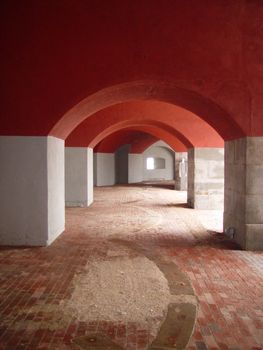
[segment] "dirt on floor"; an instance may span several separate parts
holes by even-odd
[[[145,257],[139,256],[133,258],[126,256],[120,257],[118,256],[105,261],[99,260],[89,261],[81,273],[74,277],[72,285],[74,290],[70,299],[62,303],[63,312],[73,315],[80,321],[87,321],[98,320],[128,322],[137,322],[141,324],[149,325],[155,335],[158,330],[160,321],[164,319],[170,298],[170,294],[167,281],[163,274],[154,263]]]

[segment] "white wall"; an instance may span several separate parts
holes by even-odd
[[[174,178],[174,171],[175,167],[174,158],[174,152],[170,149],[168,149],[165,147],[154,144],[153,146],[148,148],[143,154],[143,181],[154,180],[173,180]],[[163,169],[159,169],[147,170],[146,165],[146,159],[149,157],[160,158],[164,158],[165,160],[165,168]]]
[[[48,177],[47,175],[48,183],[48,230],[49,234],[47,243],[49,244],[64,230],[65,224],[65,174],[64,169],[65,165],[64,158],[64,141],[53,137],[48,137],[47,149],[48,171]]]
[[[115,164],[115,154],[113,153],[95,153],[95,159],[96,169],[94,172],[95,177],[96,175],[96,181],[95,179],[96,186],[111,186],[115,184],[116,183]]]
[[[143,155],[141,154],[134,154],[130,153],[128,156],[128,183],[135,183],[142,182],[143,180]]]
[[[97,186],[97,153],[94,153],[93,151],[93,185],[96,186]]]
[[[0,163],[1,167],[0,180],[0,244],[5,245],[46,245],[52,242],[64,229],[65,222],[64,203],[64,141],[53,137],[34,137],[0,136]]]
[[[93,149],[84,147],[65,147],[65,196],[66,206],[89,206],[93,201]]]
[[[115,172],[114,169],[114,154],[102,153],[94,154],[94,164],[96,164],[96,168],[94,170],[94,176],[96,185],[101,186],[114,185],[115,183],[122,184],[141,182],[145,180],[174,180],[174,153],[168,145],[161,141],[159,141],[149,148],[142,154],[128,154],[130,145],[125,145],[119,148],[115,153]],[[146,157],[151,156],[165,159],[165,169],[156,169],[151,171],[146,169]]]
[[[88,167],[87,176],[87,204],[88,206],[92,204],[93,202],[93,186],[94,188],[93,181],[93,149],[91,148],[87,148],[87,169]]]

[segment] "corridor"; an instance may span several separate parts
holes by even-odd
[[[54,350],[79,349],[126,349],[131,350],[156,349],[187,349],[191,350],[234,349],[263,349],[263,252],[242,251],[222,234],[222,213],[218,211],[205,211],[190,209],[186,206],[186,193],[171,190],[169,186],[161,187],[157,184],[145,184],[139,186],[133,185],[95,188],[94,202],[89,208],[66,208],[66,229],[50,247],[36,248],[0,247],[0,349]]]

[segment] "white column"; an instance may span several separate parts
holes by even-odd
[[[115,164],[115,154],[113,153],[99,153],[99,152],[94,154],[95,156],[96,171],[94,172],[96,175],[96,186],[111,186],[115,184],[116,183]]]
[[[224,229],[234,235],[234,239],[243,249],[252,250],[263,250],[263,151],[263,137],[249,137],[241,139],[225,142],[225,194],[224,217]]]
[[[93,201],[93,149],[84,147],[65,147],[65,198],[66,206],[76,206],[85,207],[90,205]]]
[[[187,189],[187,172],[188,168],[187,159],[187,152],[176,152],[175,155],[175,190],[182,191],[186,191]]]
[[[0,179],[0,245],[15,245],[38,246],[47,245],[51,243],[58,235],[64,231],[65,222],[64,193],[64,141],[53,137],[32,137],[0,136],[0,162],[1,166]]]
[[[214,209],[223,210],[224,198],[224,148],[193,148],[188,151],[188,194],[187,198],[189,206],[198,209]]]
[[[144,162],[143,155],[141,154],[135,154],[129,153],[128,158],[128,183],[138,183],[143,181],[143,166],[144,168],[143,160]]]

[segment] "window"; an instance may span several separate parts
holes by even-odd
[[[146,162],[146,166],[147,170],[153,170],[154,168],[154,158],[152,157],[147,157]]]
[[[146,169],[148,170],[161,169],[165,169],[165,159],[163,158],[159,158],[147,157],[146,160]]]

